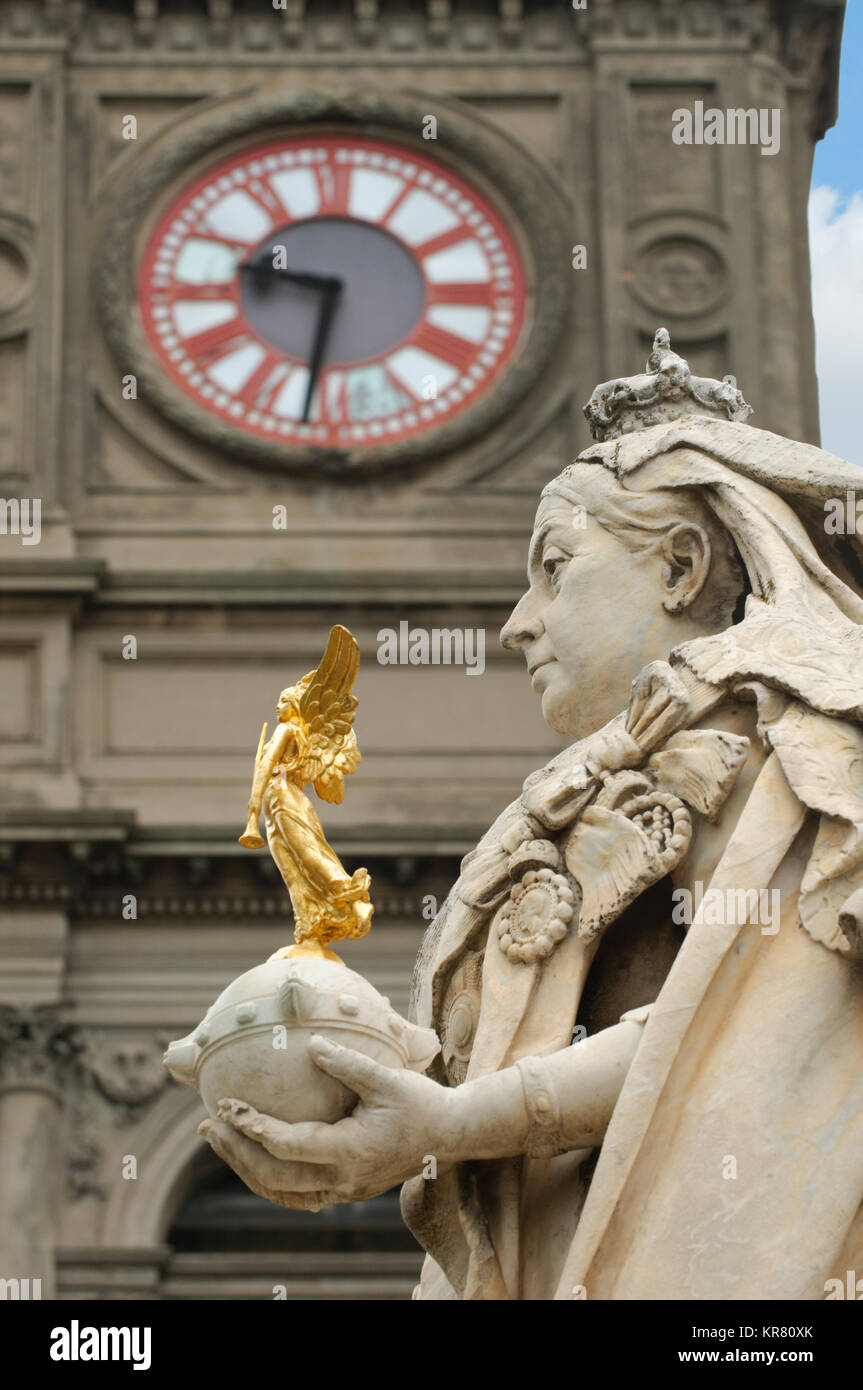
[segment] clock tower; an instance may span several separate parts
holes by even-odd
[[[43,1296],[270,1297],[276,1285],[291,1295],[406,1297],[419,1257],[399,1223],[395,1195],[370,1210],[335,1209],[333,1221],[244,1204],[196,1133],[197,1098],[170,1083],[159,1059],[166,1040],[186,1033],[226,984],[290,938],[289,902],[267,858],[239,849],[255,744],[280,690],[315,665],[331,625],[344,622],[360,642],[358,737],[364,758],[343,805],[324,808],[323,827],[347,870],[369,866],[376,926],[343,954],[405,1013],[411,967],[425,927],[455,879],[460,859],[530,773],[557,751],[520,664],[500,649],[496,636],[520,592],[537,493],[590,439],[581,409],[597,382],[639,370],[661,323],[698,375],[735,373],[763,428],[818,441],[806,212],[814,144],[834,121],[843,3],[832,0],[450,0],[0,0],[0,752],[0,1228],[13,1232],[0,1273],[43,1278]],[[779,146],[678,143],[675,111],[709,109],[781,113]],[[42,1169],[24,1162],[33,1126],[44,1136]],[[399,633],[400,660],[379,659],[385,633]]]

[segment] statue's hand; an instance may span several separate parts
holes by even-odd
[[[310,1042],[310,1053],[318,1066],[356,1092],[360,1099],[351,1115],[333,1124],[314,1122],[289,1124],[261,1113],[240,1100],[226,1099],[219,1103],[219,1121],[204,1121],[198,1130],[253,1191],[277,1204],[308,1211],[337,1203],[371,1198],[420,1173],[431,1156],[441,1163],[453,1160],[452,1091],[415,1072],[384,1067],[362,1054],[317,1035]]]

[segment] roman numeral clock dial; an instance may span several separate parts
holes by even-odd
[[[381,140],[326,136],[282,139],[224,160],[194,181],[162,215],[146,243],[137,286],[145,336],[166,375],[200,407],[258,439],[357,450],[422,435],[471,407],[493,385],[517,349],[525,318],[525,277],[517,245],[501,216],[485,197],[441,163]]]

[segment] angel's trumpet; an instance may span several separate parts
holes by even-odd
[[[238,842],[244,847],[250,849],[258,849],[263,847],[265,843],[259,832],[258,826],[261,809],[260,801],[256,804],[253,799],[249,804],[249,809],[246,827]],[[262,727],[255,759],[255,768],[256,772],[261,761],[267,733],[267,723],[265,722]]]
[[[266,842],[259,832],[258,827],[260,808],[250,807],[246,828],[239,838],[239,843],[244,847],[250,849],[258,849],[263,847]]]

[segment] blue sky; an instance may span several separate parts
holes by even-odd
[[[836,125],[816,147],[813,177],[813,186],[828,184],[846,197],[863,187],[863,153],[860,148],[861,128],[863,121],[863,0],[849,0],[846,10],[840,73],[839,117]]]
[[[860,378],[863,367],[863,0],[849,0],[846,13],[840,74],[838,123],[816,147],[809,212],[813,299],[823,448],[863,465],[863,419],[859,409]]]

